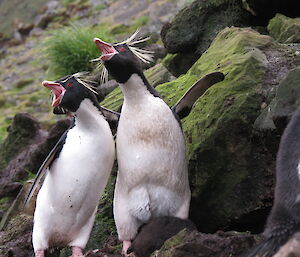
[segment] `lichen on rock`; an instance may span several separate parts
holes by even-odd
[[[276,14],[276,16],[270,20],[268,27],[268,30],[271,36],[279,42],[282,43],[300,43],[300,18],[290,18],[285,16],[281,14]]]
[[[225,232],[219,231],[215,234],[204,234],[196,231],[190,232],[185,229],[165,242],[161,249],[152,254],[151,257],[229,257],[227,256],[235,257],[239,256],[247,249],[253,245],[255,241],[253,236],[246,233],[229,232]]]
[[[270,197],[269,188],[261,180],[269,181],[273,179],[266,170],[270,160],[266,158],[260,162],[256,161],[259,146],[255,146],[251,142],[253,122],[259,113],[261,101],[258,90],[261,86],[266,68],[267,60],[262,50],[273,45],[273,41],[270,37],[260,34],[250,29],[233,28],[225,29],[219,33],[209,48],[185,75],[172,82],[157,86],[158,90],[171,107],[185,91],[199,78],[212,71],[222,71],[226,76],[225,80],[212,87],[199,99],[190,115],[184,120],[182,124],[186,138],[187,153],[192,191],[191,218],[201,230],[211,232],[218,228],[229,226],[230,222],[260,205],[264,205],[264,201]],[[251,184],[257,182],[256,186],[250,191]]]

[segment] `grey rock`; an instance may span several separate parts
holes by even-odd
[[[164,257],[226,257],[230,256],[233,257],[237,257],[241,255],[244,251],[249,249],[255,242],[254,237],[246,233],[240,233],[232,231],[230,232],[225,232],[219,231],[214,234],[206,234],[194,231],[190,232],[186,230],[183,230],[167,241],[165,243],[161,249],[151,256]]]
[[[282,131],[285,127],[290,119],[294,111],[296,110],[300,103],[300,90],[299,86],[300,82],[300,67],[290,70],[286,76],[279,85],[274,98],[268,106],[264,109],[262,113],[256,120],[253,126],[258,129],[273,129],[277,128]]]

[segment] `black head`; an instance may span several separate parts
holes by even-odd
[[[137,74],[142,74],[142,70],[140,61],[130,49],[127,44],[118,44],[112,45],[101,40],[97,38],[93,40],[103,54],[100,58],[111,75],[116,81],[120,83],[124,83],[130,78],[132,74],[136,73]]]
[[[83,100],[87,98],[97,105],[97,100],[95,94],[75,77],[73,76],[67,76],[53,82],[51,81],[46,81],[42,82],[42,85],[52,90],[53,96],[52,107],[54,107],[54,110],[57,111],[61,108],[67,112],[76,112],[80,105]]]

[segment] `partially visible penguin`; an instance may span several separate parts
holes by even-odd
[[[118,44],[112,45],[97,38],[94,41],[103,54],[100,58],[111,76],[119,83],[124,96],[124,101],[119,122],[116,141],[118,165],[118,172],[114,197],[114,216],[119,238],[123,243],[122,253],[125,255],[137,233],[139,227],[154,217],[165,216],[177,217],[183,219],[188,219],[191,192],[190,192],[185,154],[185,145],[184,138],[180,123],[176,113],[180,114],[179,118],[187,115],[194,102],[209,86],[224,79],[224,74],[218,73],[211,75],[214,79],[205,78],[200,86],[191,90],[199,93],[198,97],[189,94],[189,100],[183,98],[172,110],[160,97],[158,93],[148,82],[142,71],[139,59],[146,60],[150,59],[146,51],[132,46],[138,42],[133,42],[135,34],[128,40]]]
[[[262,242],[256,246],[247,254],[244,256],[251,257],[271,257],[278,251],[281,246],[285,244],[294,233],[300,231],[300,135],[300,108],[298,108],[293,115],[291,120],[282,135],[276,162],[276,181],[274,203],[266,224],[265,230],[263,234],[264,238]]]
[[[166,240],[167,240],[181,231],[181,230],[186,229],[190,231],[197,230],[195,226],[191,221],[174,217],[167,217],[157,217],[150,220],[148,224],[143,225],[140,229],[136,237],[133,241],[131,246],[127,249],[127,254],[134,252],[135,257],[147,257],[151,255],[154,251],[160,249]]]
[[[74,124],[62,137],[51,152],[39,170],[35,181],[27,198],[26,204],[30,199],[40,179],[46,173],[45,179],[37,197],[32,238],[34,250],[36,257],[44,257],[44,252],[47,248],[55,246],[72,246],[72,257],[79,257],[83,256],[82,250],[87,243],[94,221],[99,199],[107,183],[115,158],[115,148],[112,133],[105,115],[118,115],[100,107],[91,88],[76,76],[72,75],[54,82],[44,80],[43,86],[52,90],[53,96],[52,106],[62,108],[67,112],[73,113],[74,119]]]

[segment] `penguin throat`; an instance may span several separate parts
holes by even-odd
[[[158,93],[149,83],[143,74],[139,74],[133,73],[130,77],[124,84],[120,84],[121,86],[122,91],[124,95],[125,99],[132,99],[136,101],[140,99],[139,98],[144,96],[145,95],[150,93],[151,94],[155,97],[160,97]]]
[[[105,119],[100,109],[100,107],[98,108],[90,99],[86,98],[80,103],[79,107],[75,113],[75,119],[76,123],[83,127],[85,127],[92,128],[97,126],[97,122],[94,121],[101,119]]]

